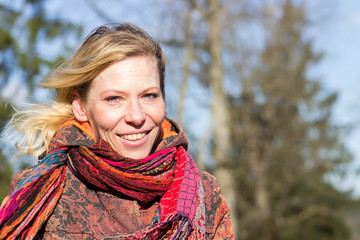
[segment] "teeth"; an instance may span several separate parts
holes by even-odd
[[[133,141],[138,140],[142,138],[147,134],[145,133],[141,133],[137,134],[132,134],[119,136],[124,139]]]

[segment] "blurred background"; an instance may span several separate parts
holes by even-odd
[[[359,122],[360,118],[360,70],[358,57],[360,53],[360,1],[346,0],[168,0],[0,0],[0,126],[1,130],[0,175],[0,201],[6,195],[12,176],[22,169],[35,164],[38,160],[27,157],[13,161],[14,146],[19,136],[6,130],[6,124],[15,110],[30,107],[28,103],[51,103],[55,93],[36,87],[50,69],[59,66],[80,44],[82,39],[95,27],[104,23],[124,21],[133,23],[144,29],[162,45],[168,60],[166,83],[167,101],[167,115],[180,123],[189,139],[189,150],[199,168],[208,171],[217,177],[232,213],[233,227],[239,240],[337,239],[360,239],[360,185],[360,151],[357,144],[360,140]]]

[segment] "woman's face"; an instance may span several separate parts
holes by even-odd
[[[128,158],[137,159],[141,159],[149,155],[161,132],[161,124],[165,116],[165,102],[161,93],[159,76],[155,58],[151,58],[143,56],[136,56],[127,58],[108,67],[93,80],[90,86],[86,102],[82,102],[77,94],[74,94],[73,105],[74,115],[78,121],[89,121],[91,127],[96,137],[105,140],[121,155]]]

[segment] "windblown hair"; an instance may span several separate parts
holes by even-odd
[[[50,141],[58,129],[68,120],[74,119],[72,108],[72,98],[74,90],[80,95],[81,100],[85,101],[88,90],[93,79],[109,66],[114,63],[133,56],[144,56],[156,58],[160,79],[160,86],[163,97],[165,98],[165,88],[164,84],[166,63],[164,55],[158,43],[152,39],[152,37],[139,27],[128,23],[114,23],[101,26],[93,30],[84,40],[79,48],[71,58],[58,68],[50,71],[47,78],[43,79],[39,86],[41,87],[55,89],[57,94],[56,100],[51,105],[37,104],[30,109],[16,112],[13,116],[10,125],[25,135],[17,145],[17,147],[22,153],[37,156],[47,152]]]

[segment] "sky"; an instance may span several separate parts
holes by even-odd
[[[325,52],[324,58],[315,71],[325,85],[329,90],[338,92],[339,98],[335,106],[334,113],[334,122],[341,124],[352,124],[353,128],[345,139],[346,144],[354,156],[355,160],[347,176],[342,183],[338,182],[339,186],[345,189],[354,187],[356,196],[360,196],[360,175],[356,173],[355,169],[360,167],[360,150],[359,146],[360,140],[360,67],[360,1],[356,0],[342,0],[336,2],[336,6],[334,6],[333,19],[331,19],[329,26],[323,31],[318,32],[316,38],[317,46]]]

